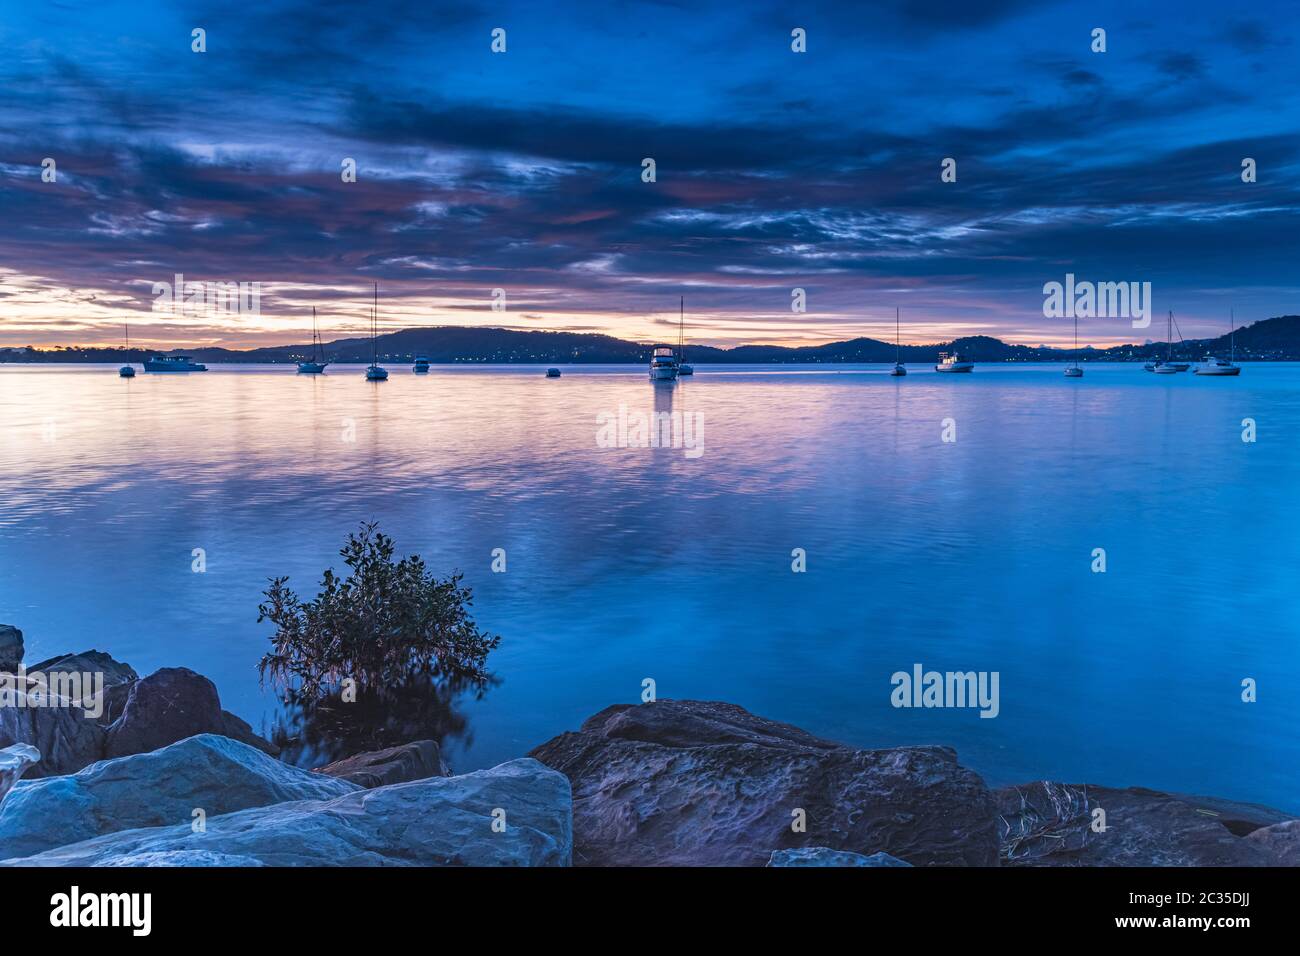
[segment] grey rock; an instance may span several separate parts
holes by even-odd
[[[280,748],[256,734],[248,723],[237,716],[227,711],[222,711],[223,735],[258,749],[269,756],[278,757],[280,753]]]
[[[358,754],[319,768],[314,772],[346,780],[364,788],[373,788],[437,776],[444,777],[451,776],[451,772],[442,760],[437,742],[424,740],[382,750]]]
[[[17,744],[0,749],[0,811],[2,811],[6,794],[16,785],[25,771],[40,760],[40,753],[32,746],[25,744]]]
[[[663,700],[638,706],[612,706],[588,719],[578,732],[564,733],[535,749],[531,755],[569,776],[574,796],[575,863],[579,865],[766,865],[772,851],[811,844],[866,854],[882,850],[911,864],[996,865],[998,848],[993,799],[980,777],[958,764],[954,750],[941,747],[911,747],[886,750],[860,750],[814,737],[799,728],[758,717],[735,705],[717,702]],[[792,813],[801,808],[806,814],[807,833],[792,833]]]
[[[825,847],[813,847],[773,851],[767,867],[908,867],[912,865],[883,852],[867,855],[843,851],[832,850]]]
[[[1293,819],[1255,830],[1245,837],[1245,841],[1270,854],[1278,865],[1291,867],[1300,866],[1300,820]]]
[[[0,695],[0,747],[19,743],[32,745],[42,756],[41,762],[27,772],[28,779],[74,772],[102,758],[106,729],[87,714],[85,710],[69,701],[46,694],[32,694],[18,689]]]
[[[106,726],[118,715],[132,684],[140,678],[130,665],[118,661],[106,653],[93,649],[76,654],[63,655],[36,663],[26,668],[28,675],[39,673],[44,675],[45,685],[52,688],[69,688],[70,684],[59,680],[61,675],[81,677],[81,694],[65,694],[66,698],[83,709],[97,714],[96,721]],[[102,701],[95,699],[96,680],[101,682]],[[91,683],[84,682],[88,676]]]
[[[22,782],[0,806],[0,858],[25,856],[120,830],[192,823],[194,810],[201,809],[208,818],[248,808],[304,799],[329,799],[358,790],[355,785],[285,765],[248,746],[222,735],[199,735],[152,752],[98,762],[74,774]]]
[[[1214,818],[1231,832],[1239,836],[1244,836],[1255,830],[1293,819],[1293,814],[1262,805],[1198,795],[1170,794],[1175,798],[1187,804],[1204,815]]]
[[[1276,865],[1270,853],[1234,834],[1214,816],[1202,813],[1179,797],[1141,788],[1116,789],[1089,785],[1074,785],[1043,781],[994,791],[998,805],[1001,857],[1004,865],[1055,866],[1256,866]],[[1105,831],[1092,830],[1095,809],[1105,810]]]
[[[61,673],[102,674],[104,688],[131,683],[139,679],[137,672],[128,664],[118,661],[108,654],[94,649],[75,654],[65,654],[30,665],[26,668],[28,672],[41,672],[46,674]]]
[[[330,800],[294,801],[208,818],[206,833],[194,833],[188,824],[118,832],[27,857],[2,861],[3,866],[199,865],[203,863],[280,866],[566,866],[572,854],[571,799],[567,779],[533,760],[517,759],[491,769],[449,778],[437,777],[369,790],[358,790]],[[505,810],[505,832],[493,832],[494,810]]]
[[[226,726],[215,685],[208,679],[186,668],[164,668],[132,685],[121,714],[109,727],[103,756],[110,758],[151,751],[198,734],[223,732]]]
[[[22,661],[24,652],[23,634],[19,629],[11,625],[0,625],[0,672],[14,672]]]

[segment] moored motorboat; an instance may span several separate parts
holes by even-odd
[[[1226,360],[1211,355],[1207,355],[1204,362],[1194,370],[1194,374],[1206,376],[1236,376],[1240,374],[1241,369],[1234,364],[1235,354],[1235,313],[1230,311],[1230,359]]]
[[[940,362],[934,367],[936,372],[959,373],[972,373],[975,363],[961,357],[959,353],[939,352]]]
[[[1207,355],[1203,363],[1194,370],[1194,374],[1206,376],[1235,376],[1240,374],[1241,368],[1228,360]]]
[[[415,374],[425,374],[429,372],[430,363],[428,358],[424,356],[416,356],[412,370]]]
[[[557,378],[561,377],[561,369],[552,367],[547,369],[546,374],[546,378]]]
[[[656,381],[671,381],[677,378],[679,369],[677,359],[673,349],[666,347],[658,347],[653,350],[649,367],[649,378]]]
[[[146,360],[142,363],[146,372],[200,372],[208,370],[205,364],[193,362],[189,356],[177,355],[168,356],[156,355]]]

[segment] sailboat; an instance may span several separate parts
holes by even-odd
[[[119,376],[125,378],[130,378],[134,377],[136,373],[133,365],[128,363],[119,368]],[[129,322],[124,324],[126,344],[126,348],[129,354]]]
[[[685,363],[684,326],[684,296],[682,296],[680,306],[678,358],[678,375],[693,375],[693,367]]]
[[[1173,317],[1170,309],[1167,320],[1167,356],[1165,361],[1158,360],[1145,366],[1146,370],[1159,374],[1174,374],[1181,371],[1185,371],[1190,367],[1188,363],[1173,363],[1172,356]]]
[[[323,348],[317,331],[316,310],[313,306],[312,351],[311,360],[298,362],[298,373],[322,373],[329,363],[324,361]]]
[[[894,368],[888,373],[892,376],[905,376],[907,373],[906,369],[901,361],[901,346],[899,336],[899,310],[896,306],[896,362]]]
[[[1065,377],[1074,378],[1078,378],[1083,376],[1083,371],[1078,364],[1077,321],[1078,317],[1076,312],[1074,319],[1074,364],[1065,368],[1064,373]]]
[[[1230,309],[1230,359],[1226,361],[1211,355],[1207,355],[1203,364],[1194,369],[1194,374],[1210,376],[1235,376],[1240,374],[1241,369],[1234,364],[1235,354],[1235,314]]]
[[[374,303],[372,309],[372,364],[366,369],[366,381],[385,381],[388,377],[388,372],[378,364],[377,355],[377,281],[374,287]]]

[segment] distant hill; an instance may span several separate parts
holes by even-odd
[[[636,343],[596,334],[446,326],[403,330],[378,336],[380,361],[407,362],[422,354],[435,363],[504,364],[596,364],[647,363],[655,343]],[[855,339],[807,347],[748,345],[725,349],[706,346],[688,346],[688,360],[704,364],[831,363],[887,363],[895,360],[895,345],[870,338]],[[1072,356],[1072,350],[1009,344],[989,336],[972,336],[930,345],[904,345],[901,351],[905,363],[932,364],[940,351],[957,351],[976,362],[1063,361]],[[1300,315],[1288,315],[1263,320],[1235,331],[1235,351],[1237,359],[1300,361]],[[139,362],[156,352],[134,349],[69,347],[52,349],[0,348],[0,362]],[[176,349],[166,354],[187,354],[202,362],[293,363],[311,354],[309,344],[239,351],[219,348]],[[1167,354],[1165,342],[1080,350],[1083,360],[1142,361]],[[370,362],[373,348],[368,337],[330,341],[324,349],[331,362]],[[1228,333],[1218,337],[1173,343],[1174,356],[1197,361],[1208,352],[1227,354],[1231,345]]]

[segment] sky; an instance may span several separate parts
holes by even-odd
[[[640,2],[470,3],[265,0],[259,2],[0,2],[0,346],[120,344],[128,321],[133,345],[242,348],[307,341],[315,306],[326,341],[366,331],[373,285],[378,282],[380,330],[451,324],[600,332],[641,341],[673,338],[683,295],[691,342],[811,344],[865,335],[890,340],[898,307],[906,343],[985,333],[1025,345],[1071,343],[1071,319],[1045,317],[1043,286],[1049,281],[1150,282],[1155,313],[1173,310],[1185,337],[1224,333],[1232,309],[1239,323],[1300,311],[1297,247],[1300,234],[1300,7],[1296,3],[908,1],[771,3]],[[258,312],[160,308],[154,288],[180,272],[187,282],[257,282]],[[1139,331],[1125,317],[1082,320],[1081,345],[1161,339],[1162,319]],[[1242,182],[1242,159],[1256,160],[1256,182]],[[941,181],[944,159],[956,160],[956,182]],[[1093,52],[1093,29],[1105,29],[1106,52]],[[356,160],[356,182],[343,182],[343,160]],[[806,53],[792,50],[794,29],[806,31]],[[204,29],[206,52],[193,52],[192,30]],[[505,53],[492,52],[495,28],[505,30]],[[655,182],[643,181],[643,159],[655,160]],[[804,289],[806,311],[793,311],[793,289]]]

